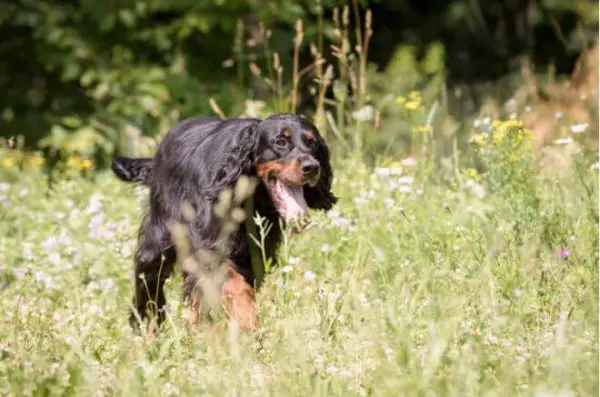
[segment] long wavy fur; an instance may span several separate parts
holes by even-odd
[[[327,146],[315,127],[303,118],[290,114],[279,114],[264,120],[254,119],[239,119],[225,120],[209,117],[197,117],[183,121],[167,133],[153,158],[137,158],[117,157],[113,159],[112,170],[118,178],[124,181],[150,186],[149,207],[141,225],[138,245],[135,255],[135,290],[134,305],[137,311],[131,314],[131,323],[137,323],[137,316],[143,319],[152,313],[157,314],[159,324],[164,320],[164,307],[166,303],[163,285],[172,272],[177,255],[168,226],[170,221],[188,224],[190,243],[193,251],[215,249],[220,234],[221,222],[214,214],[213,207],[220,192],[233,186],[241,175],[256,176],[256,159],[273,157],[273,151],[268,147],[272,137],[283,127],[299,130],[312,130],[316,149],[313,157],[318,161],[321,171],[318,183],[313,187],[305,186],[304,193],[308,207],[327,211],[338,201],[331,189],[333,175]],[[265,245],[267,256],[276,260],[276,252],[282,238],[278,214],[264,184],[258,183],[254,193],[255,210],[270,222],[271,228]],[[243,224],[229,237],[225,254],[235,266],[235,270],[252,286],[253,280],[248,238]],[[194,275],[185,273],[184,296],[188,300],[197,280]],[[186,221],[182,208],[184,202],[190,204],[196,215],[191,223]]]

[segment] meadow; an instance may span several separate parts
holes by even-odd
[[[531,146],[530,132],[515,121],[484,121],[486,131],[472,136],[471,149],[459,153],[443,174],[427,156],[381,160],[374,166],[335,151],[335,189],[341,201],[329,213],[312,213],[313,223],[306,232],[287,241],[280,253],[280,266],[271,269],[258,296],[262,323],[259,335],[246,335],[208,321],[198,335],[188,329],[181,299],[179,275],[168,282],[169,316],[165,331],[153,338],[134,334],[127,321],[132,291],[132,260],[139,223],[147,201],[147,189],[123,184],[106,171],[95,172],[93,178],[64,174],[48,183],[45,174],[34,170],[3,174],[0,195],[0,395],[13,396],[103,396],[117,395],[172,396],[178,395],[235,396],[589,396],[598,395],[598,160],[574,139],[558,141],[544,160]],[[474,155],[484,167],[465,167]]]

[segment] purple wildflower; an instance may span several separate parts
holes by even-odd
[[[560,258],[563,259],[568,257],[571,255],[571,251],[567,248],[563,248],[559,250],[556,255]]]

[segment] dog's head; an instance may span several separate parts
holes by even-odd
[[[287,221],[296,218],[306,218],[308,214],[308,208],[328,210],[336,203],[337,199],[331,190],[333,175],[327,146],[316,127],[304,118],[291,114],[279,114],[261,121],[256,128],[256,145],[253,162],[256,175],[266,186],[274,206],[281,217]]]

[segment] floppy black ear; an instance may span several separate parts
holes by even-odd
[[[233,185],[238,180],[241,175],[250,175],[253,167],[253,159],[257,150],[259,138],[257,124],[244,127],[242,130],[232,134],[229,146],[225,149],[229,152],[224,156],[216,177],[215,186],[223,188]],[[225,131],[221,133],[229,133],[229,131]]]
[[[331,190],[331,187],[333,179],[333,172],[331,167],[329,150],[324,140],[318,134],[314,137],[317,144],[316,160],[319,161],[321,169],[321,174],[318,184],[314,187],[304,187],[304,196],[309,207],[315,209],[327,210],[331,209],[338,200]]]

